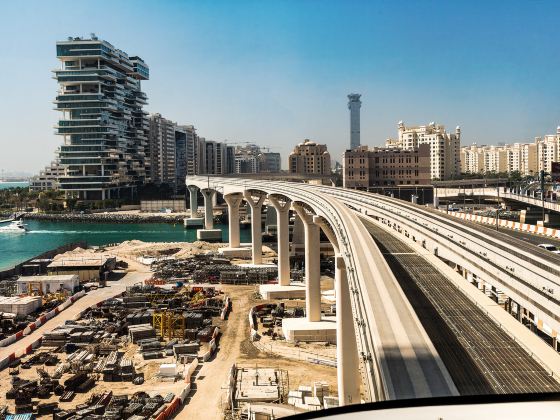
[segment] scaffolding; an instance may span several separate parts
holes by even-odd
[[[29,282],[28,287],[28,295],[31,296],[41,296],[43,295],[42,284],[41,282]]]
[[[153,327],[158,335],[165,339],[170,340],[174,338],[185,339],[185,317],[181,314],[170,311],[153,312]]]

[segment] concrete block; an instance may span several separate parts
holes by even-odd
[[[292,283],[288,286],[283,286],[276,284],[264,284],[259,286],[259,292],[263,299],[271,300],[274,299],[305,299],[305,285],[302,283]]]
[[[323,316],[321,321],[311,322],[306,319],[308,318],[284,318],[282,324],[283,334],[287,341],[322,342],[336,343],[336,317]]]
[[[235,248],[226,247],[224,248],[219,248],[218,252],[225,257],[234,258],[251,258],[252,254],[252,251],[250,247],[249,248],[245,247],[241,247]]]
[[[200,229],[198,230],[197,231],[197,239],[202,241],[213,242],[220,242],[222,239],[222,234],[221,229]]]
[[[188,218],[184,219],[184,224],[185,228],[189,228],[202,227],[204,226],[204,218],[195,217],[193,218]]]

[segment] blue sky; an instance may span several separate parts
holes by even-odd
[[[395,135],[399,119],[410,125],[436,121],[450,128],[461,125],[464,144],[530,141],[536,136],[554,132],[560,122],[558,70],[559,66],[557,18],[560,2],[532,0],[520,1],[320,1],[316,0],[282,1],[97,1],[89,2],[67,1],[2,1],[0,16],[0,32],[3,48],[0,58],[0,169],[36,172],[51,160],[60,141],[52,128],[58,116],[52,105],[57,87],[50,71],[56,67],[55,42],[70,36],[88,36],[91,31],[132,55],[139,55],[150,65],[151,79],[142,85],[150,100],[146,109],[182,123],[196,125],[199,135],[210,139],[255,142],[282,153],[284,160],[296,143],[307,137],[327,144],[334,159],[339,159],[349,140],[349,121],[346,95],[351,92],[362,93],[362,143],[374,146]]]

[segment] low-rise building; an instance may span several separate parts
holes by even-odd
[[[59,164],[60,163],[56,160],[50,163],[51,164],[40,171],[39,175],[35,176],[30,179],[29,187],[31,191],[37,191],[54,190],[59,188],[58,179],[65,175],[65,167]]]
[[[52,263],[48,265],[47,270],[50,276],[55,275],[78,274],[80,283],[84,283],[88,282],[97,281],[104,278],[105,273],[110,273],[116,266],[116,257],[108,255],[101,255],[99,256],[77,257],[63,257],[55,259]]]
[[[54,293],[60,291],[61,289],[70,293],[71,294],[75,293],[78,289],[80,284],[80,280],[78,274],[65,274],[61,275],[22,276],[18,278],[16,282],[18,290],[18,293],[23,294],[31,292],[39,292],[42,294]]]
[[[365,146],[361,146],[353,150],[347,150],[344,154],[343,186],[347,188],[361,188],[365,189],[373,187],[403,185],[425,185],[430,183],[430,147],[426,144],[422,144],[417,147],[410,149],[394,148],[369,148]]]

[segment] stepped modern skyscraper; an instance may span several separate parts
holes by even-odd
[[[61,63],[61,69],[53,71],[60,86],[55,102],[56,108],[64,114],[56,127],[58,135],[63,136],[64,142],[60,149],[60,164],[67,170],[59,180],[60,189],[65,191],[67,197],[73,197],[85,200],[99,200],[121,198],[134,195],[136,187],[146,181],[146,150],[148,126],[147,113],[141,109],[148,99],[141,89],[140,82],[149,78],[149,67],[137,56],[130,57],[106,41],[100,40],[93,34],[90,39],[73,38],[57,43],[57,56]]]
[[[348,101],[348,107],[350,111],[350,149],[354,149],[360,146],[360,114],[361,102],[360,100],[361,94],[348,94],[349,103]]]

